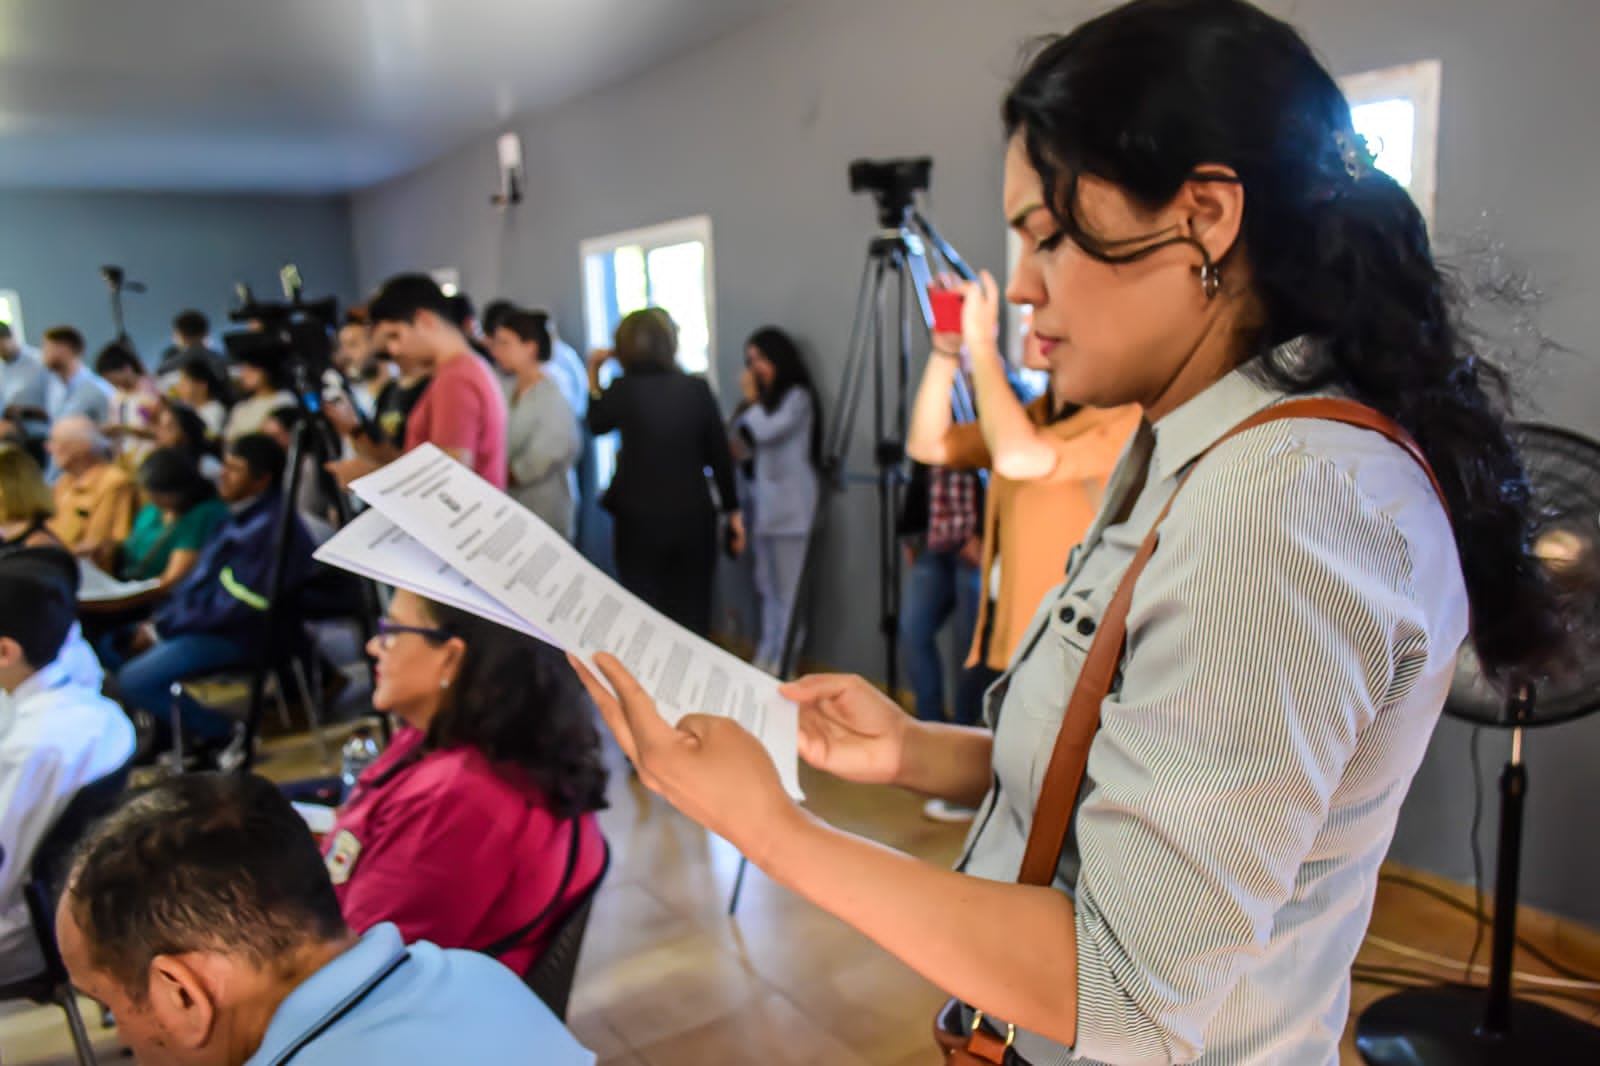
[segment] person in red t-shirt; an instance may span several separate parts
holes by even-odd
[[[408,417],[404,450],[385,442],[362,442],[355,457],[328,464],[328,469],[343,486],[426,442],[434,444],[502,490],[507,487],[507,409],[503,389],[488,366],[474,354],[453,316],[450,300],[433,280],[421,274],[401,274],[389,279],[368,306],[377,342],[399,362],[432,365],[432,381]],[[329,415],[348,436],[355,431],[355,418],[342,403],[329,405]]]
[[[373,706],[405,723],[383,755],[360,776],[325,842],[325,858],[347,922],[359,933],[385,920],[397,924],[404,939],[487,952],[521,975],[539,958],[561,920],[601,875],[606,848],[594,812],[605,806],[606,779],[597,727],[575,675],[558,651],[511,630],[400,590],[367,650],[376,659]]]

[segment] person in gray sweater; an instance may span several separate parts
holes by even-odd
[[[783,654],[790,626],[803,628],[803,619],[791,619],[818,496],[820,449],[820,416],[815,387],[793,340],[781,329],[767,326],[751,336],[746,345],[746,367],[741,382],[744,404],[734,420],[734,447],[754,459],[751,546],[760,612],[760,636],[754,665],[775,675],[784,672]]]
[[[575,534],[576,466],[583,446],[577,419],[555,379],[545,372],[553,350],[546,315],[517,310],[505,315],[497,324],[490,339],[491,352],[498,366],[512,378],[507,386],[508,416],[507,428],[508,494],[570,541]]]

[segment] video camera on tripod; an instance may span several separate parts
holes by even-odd
[[[263,706],[265,677],[278,660],[276,617],[283,600],[284,558],[304,476],[318,477],[337,514],[338,528],[351,519],[351,504],[326,470],[326,465],[342,456],[342,437],[324,413],[326,403],[342,396],[369,433],[375,429],[355,398],[349,381],[334,363],[334,337],[338,322],[338,302],[332,297],[307,302],[297,266],[288,264],[279,272],[285,301],[277,303],[257,301],[246,284],[235,285],[240,305],[228,314],[230,321],[249,324],[249,328],[224,334],[223,341],[229,360],[270,368],[280,385],[288,383],[301,413],[291,432],[274,541],[274,559],[270,574],[265,646],[253,674],[246,751],[253,751],[253,732]],[[363,641],[375,633],[377,609],[371,588],[363,586],[359,620]]]
[[[914,320],[927,338],[935,327],[933,255],[962,280],[973,281],[977,275],[917,207],[916,195],[931,188],[932,159],[927,156],[876,160],[859,158],[848,165],[850,192],[871,195],[876,203],[879,229],[869,243],[836,410],[823,449],[823,475],[835,491],[843,491],[851,480],[873,483],[878,497],[877,545],[881,632],[885,642],[885,676],[892,689],[898,681],[897,639],[901,576],[897,523],[907,478],[905,444],[907,432]],[[793,624],[813,593],[826,496],[820,498],[805,552],[800,590],[791,608],[780,669],[787,676],[797,660],[799,628]],[[870,367],[873,474],[852,478],[846,466],[857,417],[867,386]],[[964,382],[959,380],[951,400],[958,421],[975,418],[975,406]]]

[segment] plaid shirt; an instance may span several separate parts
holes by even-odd
[[[932,467],[929,471],[929,523],[927,535],[927,550],[935,552],[957,551],[977,534],[980,527],[980,501],[979,475],[973,471],[956,470],[943,467]]]

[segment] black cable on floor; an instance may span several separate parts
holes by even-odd
[[[1474,908],[1433,885],[1397,873],[1387,872],[1380,874],[1380,881],[1402,886],[1428,895],[1465,914],[1477,916],[1480,923],[1486,922],[1486,916],[1475,914]],[[1520,933],[1516,939],[1517,946],[1530,956],[1564,977],[1600,983],[1600,976],[1577,969],[1554,958]]]

